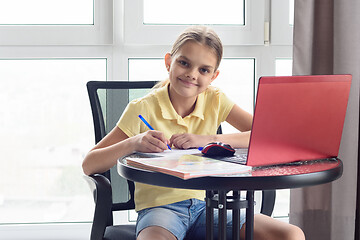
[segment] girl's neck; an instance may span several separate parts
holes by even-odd
[[[174,92],[170,92],[169,88],[168,87],[168,92],[171,103],[177,113],[183,118],[187,116],[192,113],[195,108],[197,97],[189,98],[180,96]]]

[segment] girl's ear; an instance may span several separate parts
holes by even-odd
[[[169,72],[171,64],[172,58],[171,59],[171,54],[169,53],[168,52],[165,56],[165,65],[168,72]]]
[[[213,75],[211,79],[211,82],[215,80],[218,76],[220,72],[219,70],[216,70]]]

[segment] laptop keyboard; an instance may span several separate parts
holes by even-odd
[[[234,163],[241,164],[245,165],[247,161],[247,157],[248,149],[246,148],[242,148],[240,149],[236,149],[236,151],[234,155],[230,157],[210,157],[212,158],[223,161],[230,162]]]

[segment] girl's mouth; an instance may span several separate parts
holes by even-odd
[[[177,79],[182,82],[185,86],[191,87],[192,86],[196,86],[198,85],[190,81],[183,80],[179,78]]]

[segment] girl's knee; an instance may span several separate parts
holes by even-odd
[[[144,229],[140,232],[138,238],[137,236],[137,240],[176,240],[176,237],[167,230],[161,227],[156,226],[152,226]]]
[[[264,215],[260,214],[255,216],[254,229],[254,239],[259,240],[280,240],[278,239],[285,240],[306,240],[303,231],[298,227],[294,225],[286,223]]]
[[[279,238],[277,239],[288,240],[305,240],[305,236],[302,230],[302,229],[297,226],[289,224],[287,224],[287,226],[282,227],[277,230],[279,230],[278,235],[279,233]]]
[[[305,236],[304,233],[301,228],[298,227],[294,225],[289,225],[288,231],[287,231],[284,239],[289,240],[305,240]]]

